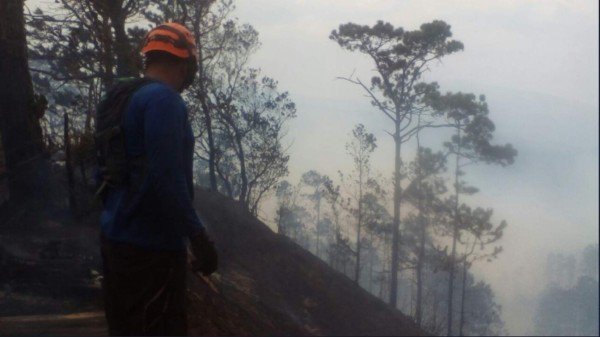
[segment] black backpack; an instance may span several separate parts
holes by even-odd
[[[132,95],[135,91],[145,85],[157,81],[147,78],[137,78],[120,82],[110,89],[98,106],[96,114],[95,125],[95,138],[96,154],[99,171],[102,180],[96,193],[96,198],[105,199],[107,189],[129,184],[128,178],[131,167],[139,165],[144,165],[144,157],[128,158],[126,151],[125,134],[124,135],[123,125],[125,113]]]

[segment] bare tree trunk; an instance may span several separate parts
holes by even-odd
[[[465,260],[463,263],[463,271],[461,299],[460,321],[459,326],[459,336],[463,336],[464,319],[465,307],[465,301],[467,273],[467,266],[466,257],[465,255]]]
[[[44,176],[48,169],[47,163],[44,157],[44,147],[42,134],[38,119],[43,115],[44,107],[34,96],[30,74],[28,69],[26,40],[23,10],[23,0],[1,0],[0,6],[0,130],[8,175],[10,196],[11,201],[20,204],[32,198],[39,201],[43,201],[45,196],[43,192],[47,191]]]
[[[455,228],[453,232],[454,232],[452,244],[452,251],[450,264],[448,294],[448,311],[447,315],[448,319],[447,332],[447,336],[451,336],[452,329],[453,311],[453,302],[454,288],[455,268],[454,264],[456,263],[454,258],[456,250],[456,241],[457,231]]]
[[[85,161],[81,159],[79,167],[80,173],[82,177],[82,182],[83,186],[88,186],[88,182],[87,175],[85,167]]]
[[[229,198],[233,199],[233,189],[228,179],[230,177],[225,176],[223,172],[221,172],[220,168],[219,170],[218,161],[215,166],[216,169],[219,176],[223,182],[226,191]]]
[[[394,137],[395,145],[395,156],[394,187],[394,216],[392,236],[391,263],[390,302],[391,305],[396,309],[397,301],[398,271],[398,257],[400,242],[400,221],[401,181],[401,153],[400,120],[396,118],[396,125]]]
[[[460,159],[460,145],[456,154],[455,179],[455,201],[453,225],[452,247],[450,265],[448,295],[448,315],[447,336],[451,336],[452,328],[453,310],[453,299],[454,285],[455,267],[456,247],[459,228],[459,188]],[[461,136],[460,124],[459,122],[457,130],[459,140]]]
[[[76,201],[74,187],[74,178],[72,160],[71,151],[71,147],[69,133],[69,121],[68,114],[65,113],[64,118],[64,131],[65,161],[65,165],[67,176],[68,185],[69,201],[69,207],[72,213],[76,212]]]
[[[371,243],[371,248],[369,258],[369,289],[372,293],[373,289],[373,282],[374,266],[373,268],[374,262],[374,258],[376,254],[376,248],[375,248],[373,235],[371,232],[370,239]]]
[[[164,18],[164,22],[169,22],[178,17],[183,22],[189,19],[191,28],[196,38],[196,43],[198,54],[197,67],[198,65],[198,91],[194,93],[200,102],[201,107],[204,118],[204,125],[207,131],[208,151],[208,158],[210,189],[213,191],[218,191],[217,180],[218,175],[216,150],[214,140],[211,110],[212,106],[208,97],[209,81],[206,69],[205,46],[201,39],[208,33],[201,31],[204,28],[203,19],[207,14],[211,5],[214,4],[214,1],[196,1],[192,3],[169,0],[163,10]],[[196,14],[194,15],[188,15],[188,11]],[[181,15],[178,13],[181,9]]]
[[[382,273],[380,280],[379,297],[380,298],[384,299],[384,292],[383,294],[384,286],[385,281],[384,283],[385,278],[384,277]]]
[[[113,73],[114,63],[113,58],[114,54],[112,42],[113,42],[112,37],[111,28],[109,24],[109,18],[105,16],[102,19],[102,32],[103,38],[105,42],[103,45],[102,65],[101,68],[103,73],[101,78],[102,82],[103,91],[106,92],[110,88],[113,83],[114,79]]]
[[[210,186],[212,191],[217,191],[217,185],[215,164],[216,162],[214,138],[213,134],[212,123],[212,118],[205,98],[201,98],[201,103],[203,111],[205,118],[205,125],[207,130],[207,134],[209,150],[209,170]],[[206,94],[201,94],[202,97]]]
[[[248,208],[248,178],[246,170],[245,152],[243,146],[242,142],[242,138],[238,130],[235,129],[236,134],[235,136],[235,140],[238,148],[237,155],[240,162],[240,172],[241,184],[239,200]],[[233,126],[233,122],[230,124]]]
[[[198,49],[199,57],[198,67],[199,69],[199,89],[198,98],[199,98],[204,116],[204,120],[207,133],[208,146],[210,187],[212,191],[217,191],[216,168],[216,150],[214,142],[212,118],[207,100],[206,73],[205,75],[204,62],[202,56],[203,49],[201,45]]]
[[[317,210],[316,229],[316,256],[319,257],[320,241],[320,212],[321,196],[319,191],[317,190],[318,195],[317,206]]]
[[[432,305],[433,313],[432,322],[431,326],[433,327],[437,327],[437,314],[439,306],[439,303],[437,293],[435,290],[433,293],[433,301]]]
[[[84,134],[87,134],[86,135],[91,133],[91,124],[94,101],[93,97],[93,87],[94,79],[90,79],[88,83],[88,94],[87,103],[88,103],[84,125]]]
[[[283,227],[282,220],[283,216],[284,208],[283,206],[280,206],[277,213],[279,214],[277,221],[277,233],[282,235],[286,235],[285,234]]]
[[[423,196],[422,183],[423,179],[422,172],[422,164],[420,140],[420,131],[417,131],[416,135],[417,147],[417,161],[418,197],[417,207],[418,211],[418,222],[420,239],[419,248],[417,255],[416,277],[417,287],[415,317],[416,323],[421,327],[422,319],[422,299],[423,277],[423,263],[425,252],[425,235],[426,237],[425,222],[423,216]],[[419,127],[421,120],[419,115],[419,117]]]
[[[362,202],[363,194],[362,190],[363,178],[363,170],[361,166],[359,174],[359,189],[358,212],[358,216],[357,237],[356,242],[357,246],[356,251],[356,260],[355,279],[355,283],[359,284],[360,278],[361,256],[361,240],[362,218],[363,217],[362,210]]]

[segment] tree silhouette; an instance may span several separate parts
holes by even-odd
[[[439,213],[443,211],[441,196],[447,191],[444,180],[440,176],[446,169],[446,156],[442,153],[434,153],[431,149],[418,146],[418,152],[415,160],[409,166],[409,176],[411,180],[405,191],[405,197],[416,209],[417,214],[410,217],[406,220],[406,245],[412,253],[414,260],[410,261],[415,271],[417,291],[415,309],[415,321],[420,325],[422,324],[423,310],[423,289],[425,285],[425,269],[428,258],[427,251],[433,247],[434,226],[439,225]],[[417,133],[417,141],[419,138]]]
[[[1,145],[3,149],[6,165],[10,196],[10,200],[15,205],[20,205],[29,200],[40,201],[44,200],[47,183],[43,179],[48,170],[39,119],[44,113],[47,102],[43,97],[34,95],[31,78],[28,67],[28,56],[22,0],[7,0],[0,3],[0,79],[0,123]]]
[[[582,251],[577,262],[574,255],[566,255],[558,253],[552,253],[548,255],[546,267],[546,288],[540,297],[534,318],[535,333],[539,335],[568,336],[593,336],[598,335],[599,307],[598,264],[598,244],[593,244],[585,247]],[[581,266],[578,273],[573,269],[577,263]],[[575,282],[570,281],[574,278]]]
[[[45,3],[43,9],[26,10],[30,54],[29,65],[33,75],[34,89],[48,100],[49,104],[48,112],[41,121],[48,151],[53,154],[66,147],[63,135],[64,121],[69,120],[69,130],[65,131],[71,134],[72,157],[70,161],[78,167],[84,186],[89,183],[86,168],[95,164],[93,145],[92,125],[96,107],[100,100],[104,91],[118,78],[138,76],[142,65],[138,47],[146,30],[135,27],[126,30],[125,23],[140,12],[140,0],[61,0],[53,3]]]
[[[316,239],[316,256],[320,258],[320,236],[322,232],[321,225],[321,203],[333,184],[330,178],[326,175],[320,175],[316,170],[311,170],[304,173],[301,178],[302,184],[312,188],[312,193],[307,194],[307,196],[314,204],[316,215],[315,227]]]
[[[278,231],[278,233],[300,242],[301,233],[305,231],[305,225],[308,215],[308,211],[298,203],[298,198],[300,190],[299,186],[293,187],[288,181],[284,180],[277,185],[276,192],[276,196],[278,200],[278,208],[276,212],[276,220]]]
[[[344,49],[364,53],[373,60],[377,74],[371,80],[370,86],[358,78],[345,78],[346,80],[363,88],[376,108],[394,123],[394,132],[390,133],[395,143],[394,198],[394,220],[393,225],[390,303],[395,306],[397,301],[398,271],[398,254],[400,239],[401,171],[401,145],[412,137],[420,128],[433,126],[432,122],[428,121],[416,127],[414,117],[423,111],[419,99],[424,93],[418,82],[430,63],[464,48],[461,42],[450,39],[452,35],[449,25],[442,21],[438,21],[422,24],[419,30],[407,31],[400,27],[396,28],[389,23],[378,21],[373,27],[363,26],[352,23],[343,24],[329,36]]]
[[[464,167],[480,162],[505,166],[513,163],[517,152],[510,144],[502,145],[495,145],[491,143],[495,127],[489,116],[488,106],[483,95],[476,98],[475,94],[453,93],[448,93],[441,96],[437,90],[429,90],[423,100],[435,110],[444,114],[454,133],[450,140],[444,144],[449,155],[454,155],[455,159],[454,172],[454,194],[448,201],[448,207],[451,211],[451,232],[452,242],[450,268],[448,300],[448,327],[447,334],[451,336],[452,330],[453,301],[457,243],[461,230],[469,231],[468,224],[461,214],[461,210],[468,210],[468,207],[460,205],[460,195],[477,193],[477,189],[469,186],[459,178],[464,174]]]
[[[373,134],[367,132],[363,124],[357,124],[352,131],[352,138],[346,145],[346,151],[353,161],[354,167],[353,173],[350,177],[355,188],[353,195],[357,206],[352,210],[356,219],[357,224],[356,229],[356,264],[354,280],[357,284],[359,282],[361,267],[361,253],[362,245],[361,236],[363,228],[365,213],[363,206],[364,200],[371,174],[370,169],[370,157],[376,147],[376,139]]]
[[[217,172],[227,187],[229,195],[242,202],[253,214],[257,213],[259,204],[265,194],[273,190],[279,180],[286,175],[288,171],[287,164],[289,160],[283,141],[285,123],[295,117],[296,109],[287,92],[278,92],[278,82],[268,77],[259,77],[259,71],[251,69],[241,74],[237,84],[233,89],[230,99],[219,94],[215,95],[216,99],[215,109],[218,117],[220,138],[222,145],[216,164]]]

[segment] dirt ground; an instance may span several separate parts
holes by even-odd
[[[358,286],[346,276],[332,269],[328,265],[287,238],[273,232],[264,224],[248,214],[240,204],[228,200],[220,195],[198,191],[196,208],[212,234],[220,251],[222,263],[219,273],[212,279],[219,293],[212,291],[196,277],[191,280],[191,291],[198,291],[198,296],[192,299],[190,314],[191,334],[240,335],[423,335],[427,334],[416,326],[412,320]]]
[[[3,221],[3,225],[0,229],[0,312],[0,335],[106,335],[104,324],[104,317],[99,315],[102,309],[100,277],[101,264],[97,247],[98,230],[96,225],[90,218],[76,219],[61,210],[50,210],[38,214],[32,213],[13,217],[13,221]]]
[[[56,335],[67,336],[107,336],[107,331],[103,312],[86,312],[82,313],[63,315],[40,315],[18,316],[0,317],[0,335],[13,336],[31,335],[42,336]]]

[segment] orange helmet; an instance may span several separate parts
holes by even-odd
[[[163,51],[181,58],[187,58],[194,57],[197,61],[198,57],[198,53],[194,37],[192,33],[187,28],[180,24],[176,23],[164,23],[148,32],[145,38],[143,47],[141,52],[145,54],[150,51]]]

